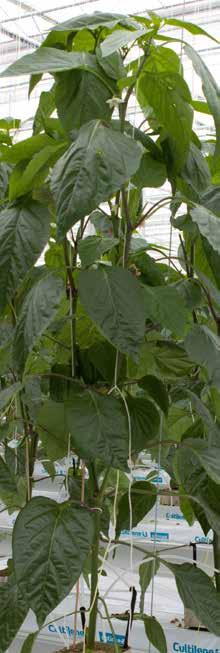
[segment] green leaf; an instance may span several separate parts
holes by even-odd
[[[119,133],[99,121],[94,120],[82,127],[79,131],[76,139],[56,165],[53,171],[51,185],[57,208],[58,216],[58,235],[61,240],[69,228],[76,222],[87,215],[102,202],[108,199],[114,193],[122,187],[136,171],[139,165],[142,154],[142,147],[129,137]]]
[[[159,371],[162,377],[171,380],[176,380],[176,377],[183,377],[187,375],[192,368],[192,364],[188,358],[183,348],[179,346],[172,342],[164,341],[158,341],[158,343],[154,346],[153,351],[154,358]]]
[[[77,16],[66,21],[62,23],[57,24],[51,33],[62,31],[72,31],[76,32],[82,30],[86,28],[90,30],[95,30],[99,27],[105,27],[109,29],[113,29],[117,25],[133,28],[137,28],[137,23],[131,18],[126,16],[122,14],[115,13],[95,12],[91,13],[93,14],[85,14]]]
[[[119,537],[122,530],[130,529],[130,520],[132,516],[132,528],[134,528],[147,514],[155,504],[157,494],[155,486],[147,481],[138,481],[132,484],[130,493],[131,499],[132,511],[130,511],[130,507],[129,492],[126,492],[119,501],[116,528],[116,538]]]
[[[135,41],[139,38],[146,35],[147,29],[144,27],[133,31],[124,29],[117,30],[108,35],[106,39],[102,42],[101,47],[102,56],[107,57],[118,50],[122,47],[126,46],[129,42]],[[150,33],[152,36],[152,31]]]
[[[181,452],[183,447],[187,449],[190,448],[198,459],[201,466],[206,470],[207,474],[215,483],[220,484],[220,444],[218,447],[218,442],[214,443],[211,441],[207,442],[206,440],[198,438],[195,439],[191,438],[187,438],[177,452],[177,457],[179,457],[181,462]]]
[[[68,434],[66,427],[64,412],[64,406],[62,402],[58,403],[50,400],[45,402],[38,412],[37,421],[38,426],[46,453],[47,456],[50,460],[55,461],[63,458],[68,448]]]
[[[93,514],[81,506],[76,506],[70,501],[59,504],[52,500],[45,497],[34,497],[19,514],[15,523],[13,534],[13,556],[16,577],[19,588],[26,599],[28,606],[35,612],[39,627],[43,624],[46,617],[68,594],[80,576],[84,563],[89,553],[93,537]]]
[[[219,290],[220,288],[220,255],[212,248],[207,239],[201,236],[198,236],[195,245],[195,268],[199,277],[200,273],[201,273],[211,280],[212,284],[216,285]]]
[[[24,642],[20,653],[32,653],[32,651],[33,645],[36,640],[36,638],[38,635],[38,631],[34,632],[36,633],[32,633],[28,635]]]
[[[77,452],[80,457],[91,460],[98,458],[103,461],[106,465],[114,467],[118,469],[127,470],[128,450],[128,419],[122,402],[111,396],[104,396],[92,390],[75,391],[71,400],[65,402],[65,415],[66,429],[71,435],[72,446]]]
[[[118,80],[126,76],[126,69],[123,64],[123,60],[120,52],[115,52],[108,56],[103,58],[100,44],[96,49],[96,54],[98,62],[100,66],[107,75],[114,80]]]
[[[0,310],[3,310],[6,304],[14,295],[17,289],[25,277],[27,273],[37,260],[48,240],[49,234],[50,215],[48,209],[37,202],[32,201],[23,207],[18,204],[10,208],[6,208],[1,212],[0,229],[0,276],[1,280],[0,287]]]
[[[149,395],[160,408],[166,416],[169,408],[169,397],[165,385],[160,379],[155,376],[151,375],[147,375],[140,380],[138,384],[143,390],[149,394]]]
[[[215,186],[211,186],[207,189],[202,191],[200,198],[200,203],[206,207],[208,209],[217,215],[220,216],[220,185],[213,185]]]
[[[160,562],[156,559],[152,560],[148,560],[146,559],[140,564],[139,569],[139,582],[141,590],[140,597],[140,612],[143,613],[144,611],[144,599],[146,591],[149,586],[152,579],[157,573],[158,570],[160,566]]]
[[[24,480],[16,476],[11,468],[6,463],[0,455],[0,495],[1,499],[6,506],[15,510],[22,507],[25,503],[26,495],[26,488]]]
[[[10,174],[11,171],[9,166],[5,163],[3,162],[1,163],[0,161],[0,200],[4,199],[7,193],[8,186]]]
[[[116,351],[114,347],[106,340],[102,339],[92,345],[87,351],[89,360],[104,380],[106,380],[111,384],[114,378],[115,367],[116,357]],[[121,361],[120,370],[118,370],[118,381],[126,379],[126,357],[121,355]]]
[[[175,466],[178,483],[179,482],[189,496],[194,512],[204,531],[207,534],[211,527],[215,532],[220,533],[220,512],[219,508],[220,502],[220,487],[210,479],[199,462],[192,450],[183,447],[180,454],[176,457]]]
[[[0,391],[0,410],[4,409],[10,401],[12,399],[13,399],[20,390],[22,386],[20,382],[17,382],[12,385]]]
[[[199,149],[194,143],[191,143],[188,155],[186,161],[185,165],[182,171],[181,176],[192,188],[195,191],[199,194],[199,193],[203,192],[206,187],[211,184],[211,176],[207,161],[206,160]]]
[[[187,608],[193,611],[201,624],[207,627],[208,630],[218,636],[220,635],[220,597],[215,588],[212,579],[199,568],[188,563],[175,565],[167,562],[166,564],[175,576],[176,583],[179,594],[186,608]]]
[[[202,326],[196,325],[188,334],[185,340],[185,348],[190,358],[198,364],[206,368],[210,382],[217,387],[220,388],[220,338],[215,334],[206,326]]]
[[[131,444],[133,452],[138,452],[147,448],[149,441],[156,440],[159,432],[160,418],[159,413],[153,402],[145,397],[132,397],[131,395],[127,395],[126,399],[129,411],[131,423]]]
[[[53,273],[48,273],[39,280],[32,288],[26,297],[16,325],[13,350],[13,355],[15,367],[19,372],[23,372],[27,357],[35,345],[37,341],[53,320],[58,310],[63,292],[63,282],[61,278],[55,277]]]
[[[153,158],[149,153],[145,153],[142,157],[139,169],[134,176],[132,181],[138,188],[147,187],[160,187],[165,183],[167,175],[166,167],[164,163]]]
[[[162,273],[158,263],[148,254],[144,251],[139,251],[132,253],[136,241],[133,237],[133,241],[131,243],[131,260],[135,265],[141,273],[141,281],[146,284],[149,284],[149,286],[158,286],[164,284],[164,276]]]
[[[105,237],[93,236],[89,236],[79,241],[78,250],[82,265],[85,267],[92,265],[96,261],[101,259],[104,254],[113,248],[118,244],[119,240],[116,238]]]
[[[181,170],[185,162],[189,147],[191,136],[193,113],[190,104],[191,99],[188,87],[182,77],[176,72],[154,72],[147,72],[143,71],[139,79],[137,96],[141,107],[144,112],[148,109],[149,105],[153,108],[156,117],[159,122],[166,131],[169,139],[174,165],[175,172]]]
[[[55,96],[58,115],[63,126],[66,131],[70,131],[81,126],[85,123],[95,119],[110,120],[112,112],[108,101],[112,96],[114,91],[106,85],[105,80],[99,71],[100,79],[89,72],[78,70],[57,74],[56,79]]]
[[[197,74],[201,79],[203,92],[207,101],[209,107],[214,120],[216,132],[216,142],[215,155],[216,157],[220,155],[220,115],[219,88],[214,78],[210,72],[206,65],[197,52],[190,46],[186,45],[184,49],[187,55],[191,60],[194,68]]]
[[[50,91],[44,91],[41,93],[39,103],[34,117],[33,128],[33,134],[36,135],[45,129],[45,120],[54,112],[55,108],[55,84]]]
[[[136,359],[144,336],[145,325],[143,304],[140,286],[137,281],[130,272],[121,268],[112,267],[108,269],[106,268],[80,272],[78,282],[80,299],[85,309],[89,316],[98,326],[101,331],[108,340],[123,353],[128,353]]]
[[[191,105],[192,103],[192,106],[195,111],[209,115],[211,114],[210,110],[207,103],[203,101],[196,100],[192,100]]]
[[[118,468],[127,469],[128,449],[128,421],[122,403],[111,396],[107,397],[91,390],[81,389],[71,384],[70,388],[71,398],[63,402],[47,401],[40,410],[38,414],[38,425],[40,429],[47,455],[53,460],[63,457],[68,445],[68,433],[71,434],[72,446],[83,459],[93,460],[97,457],[106,464]]]
[[[194,35],[201,35],[205,36],[209,38],[217,43],[219,43],[220,42],[199,26],[197,24],[193,23],[183,20],[172,18],[165,18],[164,23],[171,26],[183,28],[189,32]]]
[[[15,576],[13,572],[9,577],[6,583],[0,585],[0,610],[1,614],[0,627],[0,653],[5,653],[5,652],[13,641],[16,635],[25,619],[28,610],[25,598],[22,594],[16,582]]]
[[[175,287],[165,286],[150,287],[145,285],[143,288],[143,296],[146,318],[150,319],[155,324],[159,323],[161,326],[166,328],[177,335],[183,335],[187,325],[188,313],[178,292]]]
[[[0,74],[0,77],[9,77],[13,76],[38,74],[47,72],[54,73],[77,69],[93,72],[96,71],[97,65],[95,56],[85,52],[69,52],[55,48],[47,47],[39,48],[31,54],[25,55],[13,63]]]
[[[18,129],[22,120],[11,117],[8,117],[6,118],[1,118],[0,121],[0,129],[2,129],[8,131]]]
[[[9,188],[9,199],[12,201],[32,190],[33,191],[34,187],[38,188],[42,186],[42,184],[48,173],[50,168],[65,151],[67,144],[65,141],[59,142],[53,140],[52,144],[45,147],[39,152],[33,155],[32,159],[28,163],[18,164],[14,169],[10,177]]]
[[[44,147],[49,146],[54,144],[54,140],[46,134],[38,134],[14,144],[12,147],[8,148],[8,147],[3,150],[1,156],[2,160],[12,164],[17,164],[24,160],[28,160],[32,158],[36,153],[41,151]]]
[[[201,234],[206,238],[211,246],[220,254],[220,219],[208,209],[202,206],[198,206],[190,210],[190,214],[192,219],[197,225]]]
[[[151,616],[144,615],[143,619],[144,623],[145,631],[149,642],[161,653],[167,653],[167,647],[166,640],[163,629],[160,624],[155,617]]]
[[[189,278],[177,283],[175,286],[180,295],[183,300],[186,307],[191,310],[200,306],[203,301],[203,297],[200,284],[197,280],[193,278]]]

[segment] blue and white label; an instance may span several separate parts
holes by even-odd
[[[172,649],[174,653],[220,653],[220,649],[218,648],[213,649],[199,647],[195,644],[183,643],[178,642],[174,642],[173,645]]]
[[[169,520],[174,520],[176,521],[185,520],[185,519],[183,514],[179,512],[167,512],[166,515],[166,519]]]
[[[47,627],[50,634],[56,634],[67,635],[67,637],[72,638],[74,635],[74,629],[69,626],[51,624]],[[114,642],[113,636],[111,632],[107,632],[103,633],[102,631],[98,631],[98,640],[103,643],[105,642],[110,643]],[[119,645],[123,646],[125,637],[124,635],[116,634],[115,635],[116,640]],[[77,639],[83,639],[84,635],[84,631],[77,629],[76,633]]]
[[[169,533],[167,532],[163,532],[153,531],[151,532],[150,533],[150,539],[158,541],[168,541],[169,539]]]
[[[135,538],[148,538],[149,536],[148,532],[147,531],[143,531],[133,530],[132,531],[128,530],[122,530],[121,533],[122,536],[126,536],[131,537],[131,536]]]

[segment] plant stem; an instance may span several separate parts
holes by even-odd
[[[96,628],[97,615],[98,603],[98,569],[99,561],[98,557],[99,551],[100,525],[101,513],[98,511],[95,515],[94,519],[95,523],[95,529],[91,557],[91,590],[90,607],[90,611],[88,633],[88,638],[87,645],[90,650],[94,649],[95,642]]]
[[[105,609],[106,615],[107,620],[110,628],[114,644],[114,648],[116,653],[119,653],[119,649],[115,633],[111,620],[108,609],[107,605],[103,597],[99,597],[99,599],[103,604]]]
[[[214,531],[213,544],[214,563],[215,569],[220,569],[220,536],[215,532]],[[215,577],[216,589],[219,594],[220,592],[220,573],[216,572],[215,573]]]

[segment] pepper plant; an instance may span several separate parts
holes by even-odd
[[[200,27],[174,19],[163,19],[152,13],[148,17],[95,13],[56,25],[39,48],[8,67],[0,76],[30,75],[30,94],[46,72],[51,77],[51,89],[42,92],[33,122],[33,133],[28,139],[13,141],[12,135],[19,122],[0,120],[0,181],[1,203],[0,226],[0,333],[1,415],[0,498],[9,513],[18,512],[13,532],[12,560],[8,565],[6,584],[0,586],[0,653],[6,651],[22,624],[30,608],[35,613],[39,630],[29,636],[21,651],[28,653],[49,614],[67,596],[83,572],[89,580],[91,606],[86,612],[86,647],[94,650],[97,613],[99,607],[100,543],[108,549],[110,520],[114,521],[116,543],[120,543],[121,530],[136,526],[155,504],[158,494],[152,481],[127,481],[141,451],[148,450],[156,461],[159,457],[176,485],[182,510],[190,525],[196,517],[205,531],[214,530],[215,567],[219,568],[220,548],[219,470],[220,456],[219,429],[220,413],[220,227],[220,94],[215,81],[197,52],[184,41],[182,46],[202,81],[205,102],[193,99],[186,83],[182,63],[172,46],[173,39],[164,31],[167,25],[184,28],[190,33],[208,36]],[[158,554],[150,564],[146,556],[140,567],[141,602],[135,618],[143,620],[148,640],[162,653],[166,652],[166,639],[158,620],[144,612],[144,595],[150,580],[161,564],[168,565],[175,577],[182,601],[210,631],[220,636],[220,583],[191,564],[168,564]],[[55,462],[71,451],[78,461],[65,478],[67,498],[62,504],[36,494],[35,462],[41,460],[50,478],[55,478]],[[180,245],[178,255],[140,237],[138,230],[162,206],[170,206],[172,228],[179,230]],[[212,114],[216,130],[211,140],[202,143],[193,129],[194,111]],[[139,126],[129,123],[129,106],[134,97],[141,115]],[[152,202],[152,189],[164,186],[169,189],[157,203]]]

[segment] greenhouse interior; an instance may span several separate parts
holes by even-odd
[[[139,0],[135,6],[130,0],[44,0],[0,0],[0,583],[0,653],[119,653],[130,649],[132,653],[220,653],[220,0]]]

